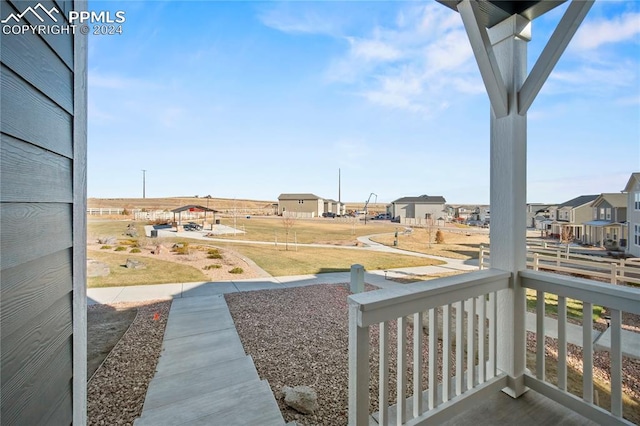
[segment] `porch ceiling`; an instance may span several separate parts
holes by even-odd
[[[481,22],[488,28],[493,26],[514,14],[518,14],[530,20],[534,19],[565,2],[566,0],[525,1],[524,1],[478,0],[480,10],[482,11]],[[436,0],[449,8],[457,11],[457,6],[462,0]]]

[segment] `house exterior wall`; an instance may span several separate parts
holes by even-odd
[[[324,211],[324,201],[321,199],[301,199],[291,200],[285,199],[287,200],[279,200],[279,213],[282,214],[285,212],[292,214],[302,214],[302,216],[309,216],[314,217],[321,216]]]
[[[415,204],[414,211],[414,218],[419,219],[417,218],[426,219],[428,218],[433,219],[434,223],[438,218],[447,216],[444,211],[444,204]]]
[[[627,188],[628,195],[627,208],[628,237],[627,248],[627,253],[634,257],[640,257],[640,179],[636,179],[632,178]]]
[[[407,219],[425,219],[427,214],[430,214],[433,219],[435,220],[446,215],[444,211],[444,204],[407,203],[391,203],[391,213],[393,218],[400,218],[400,220]]]
[[[86,87],[86,36],[67,34],[34,34],[26,32],[19,35],[2,35],[1,53],[0,181],[0,272],[2,279],[0,290],[0,364],[2,368],[0,417],[3,425],[64,424],[86,424]],[[63,20],[69,10],[86,10],[86,2],[41,1],[48,10],[55,6]],[[24,12],[31,2],[0,0],[1,17]],[[27,13],[22,19],[33,25],[36,18]]]

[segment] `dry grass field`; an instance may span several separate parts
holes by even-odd
[[[251,212],[253,215],[258,213],[271,215],[277,211],[277,199],[271,200],[256,200],[221,198],[207,198],[207,194],[203,194],[198,197],[174,197],[152,198],[89,198],[87,201],[88,208],[117,208],[136,209],[159,210],[170,210],[187,205],[201,205],[225,212],[229,212],[236,210],[239,212]],[[382,213],[386,212],[386,203],[371,203],[367,206],[370,214]],[[362,203],[354,202],[345,203],[347,211],[363,210],[365,202]]]
[[[243,217],[225,217],[221,219],[221,224],[233,227],[245,231],[245,234],[234,234],[223,235],[219,237],[232,240],[237,239],[255,241],[266,241],[283,244],[287,241],[287,229],[289,233],[288,242],[308,243],[357,246],[357,236],[388,232],[394,232],[397,226],[385,221],[367,221],[366,226],[363,221],[352,218],[332,218],[298,219],[287,222],[281,217],[264,218],[256,217],[247,218]],[[289,228],[285,227],[288,222]]]
[[[428,229],[422,228],[414,228],[412,232],[407,234],[399,231],[398,240],[398,248],[411,251],[432,255],[465,260],[478,258],[479,249],[480,245],[489,246],[489,234],[471,233],[459,228],[452,229],[442,228],[441,229],[445,241],[441,244],[436,244],[436,233],[439,228],[434,227],[430,233]],[[385,235],[372,238],[372,240],[393,247],[394,235]]]
[[[134,238],[123,235],[128,225],[134,222],[141,236],[144,223],[121,220],[105,220],[89,219],[88,224],[88,257],[108,263],[112,272],[109,276],[88,279],[91,287],[123,285],[135,285],[176,282],[210,281],[251,278],[256,277],[247,263],[235,265],[223,263],[221,268],[204,270],[208,266],[222,263],[217,260],[207,260],[205,250],[194,250],[186,256],[177,256],[169,250],[175,242],[188,242],[190,247],[221,248],[226,263],[247,258],[271,275],[276,276],[348,271],[352,264],[361,264],[368,270],[435,265],[443,263],[437,260],[350,248],[299,247],[294,244],[294,231],[298,243],[315,243],[354,247],[357,243],[356,236],[389,231],[396,228],[387,224],[373,222],[367,225],[343,223],[330,219],[302,220],[296,222],[291,230],[288,248],[285,242],[284,229],[279,218],[251,218],[238,221],[237,226],[246,230],[246,234],[237,234],[236,239],[256,241],[266,241],[271,244],[256,244],[234,243],[234,237],[228,236],[228,242],[208,241],[184,238],[171,238],[153,239],[142,236]],[[129,257],[144,261],[148,269],[140,270],[130,270],[122,266]],[[112,235],[118,242],[109,249],[102,249],[96,239]],[[165,246],[160,256],[149,254],[158,242]],[[231,275],[227,274],[233,265],[242,267],[245,273]],[[130,253],[135,246],[141,249],[141,253]],[[275,243],[275,235],[279,235],[277,247]],[[125,250],[116,252],[118,246]],[[233,257],[227,253],[238,254]]]

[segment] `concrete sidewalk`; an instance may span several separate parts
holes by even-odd
[[[223,295],[174,299],[171,307],[164,337],[162,350],[155,374],[148,388],[141,417],[135,420],[135,426],[168,426],[185,424],[194,425],[212,425],[216,424],[233,425],[261,424],[267,426],[281,426],[285,423],[267,381],[260,380],[250,356],[246,355]]]

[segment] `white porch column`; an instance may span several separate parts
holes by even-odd
[[[513,273],[513,283],[509,290],[498,293],[498,314],[497,331],[499,344],[497,358],[498,368],[509,375],[509,387],[503,391],[516,398],[525,392],[523,376],[526,365],[526,334],[525,323],[526,303],[525,290],[520,285],[517,272],[526,268],[526,155],[527,125],[526,114],[518,114],[518,93],[527,76],[527,45],[530,22],[518,15],[514,15],[488,30],[498,66],[507,90],[507,115],[498,118],[491,107],[490,168],[490,199],[492,218],[490,233],[490,263],[493,267]]]

